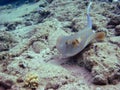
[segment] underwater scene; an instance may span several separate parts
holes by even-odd
[[[120,90],[120,0],[0,0],[0,90]]]

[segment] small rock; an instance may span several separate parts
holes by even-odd
[[[117,37],[111,37],[109,41],[114,44],[120,45],[120,36],[115,36]]]
[[[8,24],[7,26],[7,30],[6,31],[16,30],[14,29],[16,29],[16,25],[12,23],[13,24]]]
[[[63,81],[62,84],[63,85],[67,84],[68,82],[67,81]]]
[[[46,48],[46,45],[43,43],[39,41],[37,41],[33,43],[32,46],[34,52],[36,53],[40,53],[40,51]]]
[[[24,62],[20,61],[22,62],[19,62],[19,67],[23,68],[24,70],[27,66]]]
[[[119,81],[117,80],[113,80],[111,84],[115,85],[119,83]]]
[[[119,83],[120,79],[120,73],[119,72],[115,72],[117,73],[111,75],[109,78],[109,82],[110,84],[114,84],[114,85]]]
[[[103,90],[99,87],[97,87],[96,90]]]
[[[117,36],[120,35],[120,25],[117,25],[115,28],[115,33]]]
[[[34,0],[34,2],[38,2],[40,0]]]
[[[17,81],[17,83],[21,83],[25,81],[21,78],[18,78]]]
[[[106,78],[102,75],[96,75],[93,79],[93,83],[97,85],[106,85],[108,82]]]
[[[107,29],[112,29],[116,27],[113,25],[107,25]]]
[[[9,49],[9,45],[5,43],[0,43],[0,52],[3,51],[8,51]]]
[[[93,24],[92,27],[93,30],[98,30],[98,26],[95,24]]]
[[[52,3],[53,0],[46,0],[48,3]]]
[[[31,26],[32,25],[32,21],[27,21],[23,24],[25,24],[25,26]]]
[[[120,22],[120,16],[118,16],[111,18],[111,19],[108,23],[107,25],[114,25],[114,28],[117,24],[118,26]]]
[[[50,83],[49,82],[46,86],[45,90],[53,89],[54,90],[58,89],[60,85],[58,84]]]

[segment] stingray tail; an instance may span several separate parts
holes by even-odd
[[[91,29],[92,29],[92,21],[90,15],[90,10],[92,3],[93,2],[90,2],[87,8],[87,27]]]

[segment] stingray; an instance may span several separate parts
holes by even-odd
[[[83,50],[92,40],[96,38],[98,40],[100,40],[104,38],[105,36],[105,32],[96,32],[93,30],[92,29],[92,22],[89,12],[90,14],[90,8],[92,4],[92,2],[90,2],[87,8],[87,27],[85,29],[81,30],[78,32],[74,34],[67,36],[60,36],[57,41],[56,46],[56,47],[58,50],[63,56],[64,57],[71,57],[77,54]]]

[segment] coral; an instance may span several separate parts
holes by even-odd
[[[92,83],[99,85],[113,84],[117,84],[120,80],[120,74],[119,70],[120,66],[119,60],[120,60],[119,56],[120,57],[119,53],[120,49],[119,46],[111,44],[111,43],[104,42],[100,43],[100,42],[98,43],[94,43],[90,48],[90,50],[84,52],[82,56],[82,60],[80,58],[79,60],[81,60],[80,63],[80,64],[82,63],[85,68],[91,72],[92,76]],[[113,40],[116,38],[111,38],[109,39],[112,41],[109,41],[115,44],[119,44],[118,43],[117,39],[119,38],[119,37],[115,39],[117,40]],[[82,61],[83,60],[83,63]]]
[[[31,72],[29,73],[25,76],[25,82],[24,80],[25,87],[28,87],[33,89],[38,87],[39,83],[39,77],[37,73]]]
[[[10,33],[5,31],[1,31],[0,34],[0,52],[4,51],[8,51],[9,49],[13,48],[13,47],[16,43],[16,41]]]

